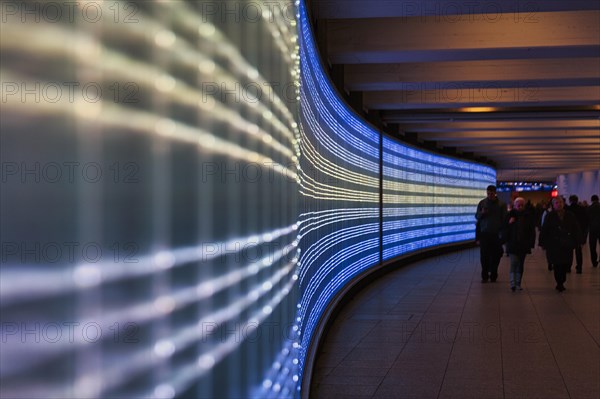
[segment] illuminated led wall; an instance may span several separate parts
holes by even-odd
[[[487,185],[495,183],[495,171],[489,167],[452,159],[414,149],[385,137],[383,137],[383,259],[387,260],[412,251],[445,244],[475,239],[473,220],[476,207]]]
[[[305,5],[301,2],[299,11],[301,72],[301,149],[300,192],[303,198],[302,209],[299,220],[300,256],[299,269],[301,298],[298,305],[301,330],[300,355],[300,373],[304,373],[306,356],[314,340],[315,332],[327,307],[335,297],[351,280],[386,261],[415,251],[444,244],[475,240],[474,215],[477,203],[484,197],[486,185],[495,183],[495,172],[492,168],[422,151],[388,138],[356,116],[341,99],[324,73],[315,44]]]
[[[357,117],[340,99],[324,73],[317,54],[304,2],[275,1],[128,1],[107,0],[73,2],[1,1],[0,49],[1,111],[0,155],[2,159],[0,305],[0,396],[14,398],[192,398],[297,397],[305,374],[307,355],[328,305],[351,280],[390,259],[427,247],[473,239],[475,205],[495,176],[493,169],[420,151],[391,140]]]
[[[380,262],[379,187],[380,134],[362,121],[342,102],[323,71],[313,39],[305,8],[300,8],[300,50],[302,79],[301,92],[301,175],[300,192],[303,197],[303,210],[299,219],[299,233],[301,252],[299,270],[301,298],[298,306],[302,337],[301,342],[301,372],[304,368],[304,360],[315,329],[325,309],[338,291],[356,275]]]

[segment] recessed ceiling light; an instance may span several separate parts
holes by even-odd
[[[498,110],[498,108],[492,107],[465,107],[463,108],[459,108],[460,112],[493,112]]]

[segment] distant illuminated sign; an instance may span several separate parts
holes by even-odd
[[[536,182],[499,182],[497,185],[497,192],[527,192],[536,191],[549,192],[557,188],[556,187],[555,183]]]

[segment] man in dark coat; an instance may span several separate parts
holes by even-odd
[[[583,256],[582,255],[582,246],[585,242],[587,237],[588,223],[586,210],[578,204],[578,197],[575,195],[571,195],[569,198],[570,205],[567,208],[570,212],[574,214],[579,225],[580,229],[582,233],[582,241],[577,243],[575,248],[576,270],[577,275],[582,273]],[[567,272],[570,272],[571,268],[570,264]]]
[[[540,233],[540,246],[544,247],[548,252],[548,256],[553,266],[555,280],[557,284],[555,288],[560,292],[565,290],[564,284],[566,280],[567,269],[571,266],[573,259],[573,251],[577,245],[581,242],[582,236],[578,223],[574,215],[564,207],[564,201],[562,197],[556,197],[552,199],[553,211],[546,216],[546,217]]]
[[[480,246],[481,276],[483,284],[490,280],[495,283],[498,275],[498,266],[503,253],[502,244],[500,233],[504,226],[507,212],[504,204],[500,202],[496,195],[496,188],[493,184],[486,188],[487,193],[487,197],[479,202],[476,213],[477,225],[477,239]]]
[[[533,209],[526,209],[525,199],[521,197],[517,197],[514,201],[513,209],[509,212],[508,217],[506,231],[506,251],[510,257],[510,286],[512,291],[521,290],[521,283],[524,270],[524,262],[526,255],[531,253],[531,248],[533,248],[535,243],[535,218],[533,213]]]
[[[587,211],[589,231],[589,241],[591,262],[593,267],[598,267],[599,260],[598,255],[596,249],[597,244],[600,242],[600,206],[599,199],[598,195],[592,195],[591,200],[592,204],[588,207]]]

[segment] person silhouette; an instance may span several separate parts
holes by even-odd
[[[506,214],[506,207],[498,198],[496,194],[496,186],[490,184],[486,189],[487,196],[479,202],[475,216],[477,221],[476,232],[477,230],[477,241],[480,247],[481,277],[482,283],[490,282],[496,282],[498,275],[498,266],[503,253],[502,242],[500,234],[505,222]]]

